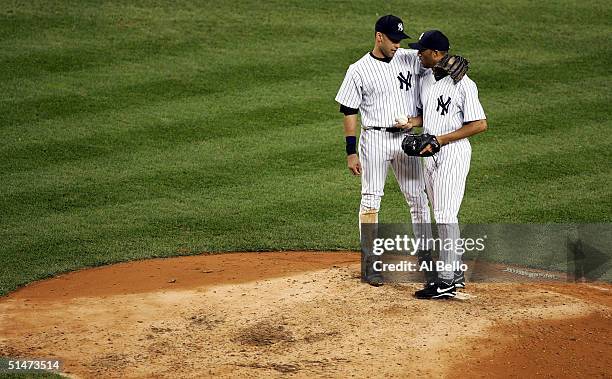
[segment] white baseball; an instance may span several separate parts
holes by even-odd
[[[396,122],[401,125],[404,125],[408,123],[408,118],[406,116],[402,115],[398,116],[395,119]]]

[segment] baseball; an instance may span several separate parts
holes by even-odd
[[[404,125],[408,123],[408,119],[407,117],[403,115],[400,115],[395,118],[395,120],[396,122],[401,125]]]

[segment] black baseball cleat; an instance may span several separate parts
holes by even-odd
[[[438,278],[438,274],[435,269],[433,262],[432,254],[431,250],[418,250],[417,253],[417,263],[419,267],[422,267],[424,263],[428,266],[432,268],[432,270],[423,270],[424,278],[424,285],[427,286],[427,284],[436,281]]]
[[[456,288],[454,283],[448,284],[441,281],[430,283],[423,289],[415,292],[414,296],[419,299],[448,299],[456,297]]]
[[[371,285],[371,286],[378,287],[382,286],[384,282],[382,273],[375,270],[376,263],[381,263],[381,258],[377,256],[373,255],[365,256],[365,261],[362,265],[362,269],[363,281]]]
[[[384,283],[382,275],[376,274],[368,276],[367,276],[365,281],[372,286],[377,287],[383,286]]]
[[[465,275],[464,271],[458,270],[460,271],[455,271],[454,275],[454,279],[455,287],[458,289],[464,289],[465,287]]]

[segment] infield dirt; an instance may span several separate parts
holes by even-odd
[[[418,284],[390,284],[377,288],[359,282],[359,254],[350,252],[280,252],[276,253],[240,253],[195,256],[131,262],[75,272],[29,285],[0,300],[0,357],[54,357],[64,361],[64,374],[73,377],[274,377],[518,377],[610,377],[609,363],[612,359],[612,285],[603,283],[469,283],[461,301],[421,301],[411,297]]]

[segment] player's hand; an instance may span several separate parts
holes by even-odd
[[[395,117],[395,123],[392,127],[409,130],[413,127],[410,123],[409,118],[403,115],[402,115]]]
[[[358,176],[361,174],[361,166],[358,155],[356,154],[352,154],[347,156],[347,165],[349,169],[352,173],[353,175]]]
[[[393,127],[402,129],[409,130],[413,128],[414,126],[410,123],[409,119],[407,123],[402,123],[396,122],[393,126]]]
[[[398,121],[395,125],[394,123],[394,127],[403,129],[410,130],[415,127],[419,127],[422,126],[422,116],[415,116],[417,117],[411,117],[406,119],[408,120],[404,123]]]
[[[431,153],[433,152],[431,144],[429,144],[422,150],[421,150],[419,154],[422,155],[425,153]]]
[[[429,144],[419,153],[422,155],[425,153],[436,153],[436,152],[431,144]],[[435,138],[438,142],[440,146],[441,146],[447,143],[446,142],[445,136],[441,136],[435,136]]]

